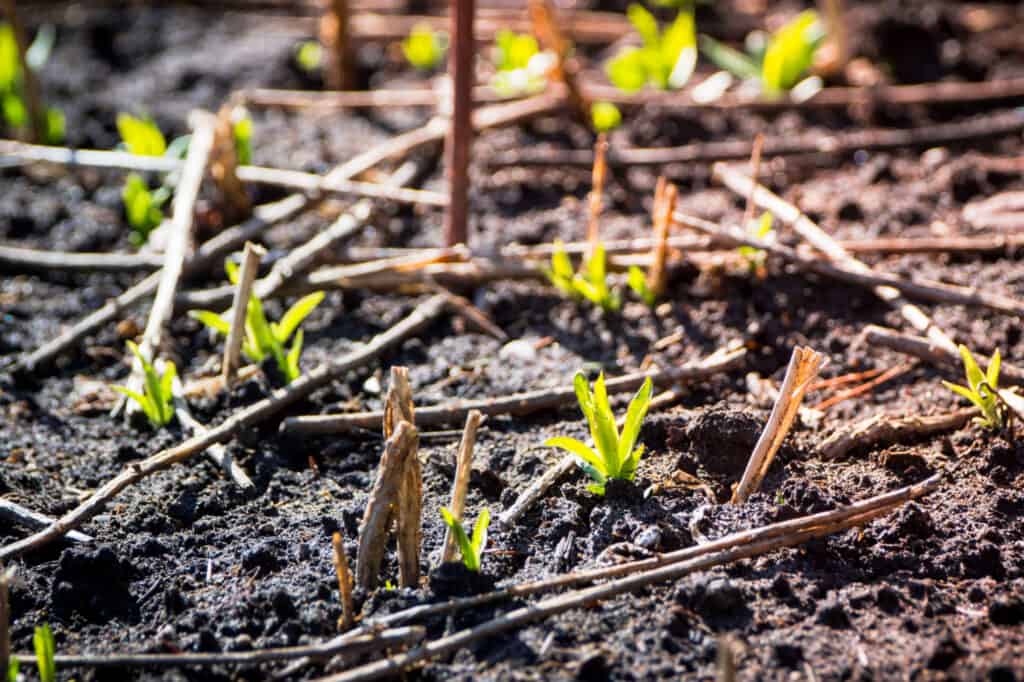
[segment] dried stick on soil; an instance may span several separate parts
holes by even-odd
[[[913,440],[936,434],[961,428],[973,417],[979,414],[978,408],[969,408],[947,414],[928,416],[893,417],[886,415],[877,415],[841,426],[826,438],[818,447],[817,452],[822,459],[833,460],[843,458],[854,449]]]
[[[963,122],[936,124],[901,130],[871,129],[822,135],[766,138],[763,153],[770,156],[789,156],[811,154],[850,154],[863,149],[878,150],[936,146],[986,138],[1012,135],[1024,129],[1024,113],[1013,111],[979,116]],[[676,147],[616,149],[609,154],[607,162],[611,167],[656,166],[742,160],[751,157],[754,142],[745,140],[692,143]],[[570,150],[523,149],[497,154],[486,159],[487,166],[493,168],[516,166],[589,167],[593,161],[593,153],[587,149]]]
[[[666,181],[661,199],[655,202],[654,239],[654,245],[652,249],[652,259],[647,278],[647,285],[656,300],[664,294],[667,281],[668,234],[671,228],[677,197],[677,189],[675,185]]]
[[[96,490],[90,497],[56,521],[30,537],[0,548],[0,561],[6,560],[50,543],[76,528],[100,511],[123,490],[152,474],[184,461],[216,443],[225,442],[242,430],[269,418],[354,368],[363,366],[394,346],[427,326],[445,310],[446,302],[444,296],[433,296],[416,307],[407,317],[350,353],[321,365],[274,392],[268,397],[237,412],[220,424],[173,447],[161,451],[139,462],[132,463],[119,474]]]
[[[465,501],[471,470],[472,460],[478,428],[483,418],[483,414],[475,409],[468,413],[461,441],[458,450],[455,477],[453,482],[449,510],[456,521],[462,523],[465,507]],[[447,528],[445,534],[442,550],[439,563],[453,561],[456,555],[457,543],[451,528]]]
[[[225,387],[229,388],[234,381],[240,361],[241,349],[246,331],[246,317],[253,284],[258,273],[260,261],[266,253],[265,248],[248,241],[244,246],[242,259],[230,314],[231,318],[229,330],[225,344],[222,363],[222,375]]]
[[[162,254],[146,254],[140,253],[130,254],[114,253],[60,252],[38,249],[31,249],[4,245],[0,245],[0,264],[6,272],[13,272],[17,269],[48,272],[53,271],[106,272],[132,272],[157,269],[161,266],[163,259]]]
[[[474,17],[475,13],[475,0],[451,0],[449,34],[453,45],[449,61],[449,72],[452,84],[452,114],[445,143],[445,162],[450,202],[445,217],[444,236],[445,246],[452,247],[459,243],[468,244],[469,178],[468,171],[473,133],[472,119],[475,59]]]
[[[423,639],[426,631],[421,625],[386,630],[376,633],[363,634],[345,639],[337,638],[321,643],[308,645],[245,651],[205,653],[72,654],[57,654],[54,658],[56,664],[63,667],[105,667],[142,666],[175,667],[232,665],[248,665],[306,657],[322,659],[337,656],[353,656],[411,645]],[[26,661],[33,660],[34,656],[27,654],[18,654],[19,659]]]
[[[606,157],[608,145],[606,133],[600,133],[594,146],[594,161],[592,169],[592,188],[588,200],[588,217],[587,240],[592,250],[599,240],[600,218],[603,206],[603,191],[607,172]]]
[[[319,679],[318,682],[363,682],[396,675],[417,663],[454,652],[472,643],[572,609],[584,607],[655,584],[677,579],[694,572],[801,544],[810,540],[862,525],[890,511],[901,504],[902,500],[883,507],[874,507],[862,514],[841,516],[839,521],[823,522],[794,532],[766,538],[761,533],[747,531],[746,542],[732,545],[729,549],[713,549],[693,558],[646,570],[638,570],[634,567],[623,577],[596,586],[575,590],[522,607],[496,617],[479,625],[437,639],[410,651]],[[938,484],[938,477],[933,477],[911,490],[901,489],[901,496],[911,494],[918,496],[933,489]]]
[[[824,361],[824,356],[809,348],[797,346],[794,350],[776,401],[767,423],[756,445],[741,479],[734,492],[731,500],[731,504],[742,504],[758,489],[771,464],[776,453],[788,433],[799,408],[807,387],[817,376],[818,372]]]
[[[349,27],[350,9],[348,0],[330,0],[320,22],[320,38],[326,57],[324,61],[324,81],[330,90],[346,90],[354,87],[355,54]]]
[[[575,401],[575,394],[571,386],[567,388],[544,389],[488,399],[460,401],[441,406],[417,407],[416,417],[419,428],[463,422],[471,410],[478,410],[485,415],[522,415],[544,409],[557,408]],[[674,367],[630,374],[606,381],[608,394],[621,393],[636,390],[648,376],[655,384],[662,386],[705,378],[737,367],[744,361],[746,351],[740,348],[715,353],[701,360]],[[291,434],[322,434],[347,432],[357,429],[380,429],[384,416],[382,410],[349,414],[300,416],[288,418],[282,422],[282,431]]]
[[[419,556],[422,543],[422,505],[423,497],[422,470],[418,455],[419,434],[415,432],[403,457],[399,473],[400,481],[394,508],[397,530],[397,549],[401,587],[418,587],[420,573]],[[403,366],[393,366],[390,373],[391,379],[385,402],[385,416],[383,422],[383,432],[386,440],[391,438],[400,423],[407,423],[415,427],[415,417],[411,386],[408,379],[408,368]]]
[[[378,584],[380,569],[386,548],[388,534],[392,519],[399,513],[399,497],[407,456],[415,456],[414,444],[417,437],[416,427],[403,420],[397,424],[393,433],[386,441],[375,481],[359,529],[359,544],[356,561],[356,585],[362,589],[371,590]]]
[[[809,409],[820,411],[824,411],[837,404],[869,392],[879,385],[902,375],[914,367],[915,363],[912,362],[890,368],[878,376],[866,382],[843,391],[814,405]]]
[[[192,114],[193,131],[185,164],[173,200],[171,231],[158,286],[139,348],[140,354],[153,362],[159,353],[164,329],[173,316],[175,295],[185,267],[186,259],[192,242],[195,206],[213,145],[216,123],[215,117],[206,112],[197,111]],[[133,358],[132,373],[127,382],[128,387],[138,392],[143,384],[143,370],[141,360]],[[141,409],[135,403],[128,403],[128,414]]]
[[[10,500],[0,498],[0,519],[10,524],[20,525],[32,529],[38,529],[47,527],[55,521],[52,517],[36,512]],[[77,531],[71,531],[66,537],[68,541],[76,543],[93,543],[93,537]]]
[[[156,291],[161,277],[160,273],[156,271],[99,309],[83,318],[59,336],[19,358],[16,369],[32,372],[53,361],[56,356],[78,343],[86,336],[112,321],[120,314]],[[204,243],[189,261],[187,271],[192,272],[200,271],[209,266],[216,259],[264,231],[269,226],[288,220],[304,209],[308,202],[305,197],[296,195],[257,208],[252,218],[237,226],[222,231],[219,235]]]
[[[801,237],[836,263],[856,273],[865,274],[874,274],[873,269],[852,256],[832,238],[793,205],[779,197],[755,181],[723,163],[716,163],[713,167],[713,174],[733,191],[743,195],[751,195],[760,207],[771,212],[783,222],[793,228]],[[872,289],[877,296],[898,310],[907,322],[919,331],[926,333],[930,339],[954,352],[956,347],[951,338],[943,331],[918,307],[906,302],[897,290],[889,286],[877,286]]]
[[[862,338],[870,347],[883,347],[918,358],[941,369],[952,371],[956,375],[962,376],[963,367],[959,353],[955,350],[951,352],[928,339],[877,325],[869,325],[864,330]],[[1003,361],[1001,365],[1000,380],[1019,385],[1024,385],[1024,368]]]
[[[35,141],[42,141],[46,139],[49,126],[46,108],[42,99],[41,90],[36,74],[28,62],[27,55],[29,45],[26,32],[18,14],[15,0],[0,0],[0,7],[11,28],[17,48],[21,77],[25,98],[26,107],[28,111],[32,136]]]
[[[335,532],[332,536],[332,555],[339,587],[339,592],[342,610],[342,614],[338,623],[339,629],[343,632],[350,630],[355,622],[355,615],[352,595],[353,581],[343,541],[340,532]]]

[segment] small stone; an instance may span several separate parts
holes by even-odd
[[[516,339],[505,344],[499,351],[499,357],[505,360],[509,360],[525,364],[526,363],[532,362],[536,359],[537,353],[534,342],[529,341],[525,339]]]
[[[661,543],[662,534],[660,529],[656,526],[650,526],[638,533],[634,540],[634,544],[654,552]]]

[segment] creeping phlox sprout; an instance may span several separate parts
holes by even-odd
[[[598,377],[591,392],[583,372],[577,372],[574,378],[574,388],[580,408],[587,420],[592,438],[598,452],[580,440],[570,437],[553,437],[544,442],[544,446],[557,447],[577,456],[581,467],[595,483],[588,485],[588,490],[599,495],[604,495],[606,482],[612,479],[633,480],[645,446],[634,447],[650,403],[653,382],[648,377],[629,404],[623,428],[620,434],[609,403],[603,372]]]
[[[584,298],[599,306],[606,311],[615,311],[621,307],[621,298],[607,285],[606,252],[604,246],[599,243],[594,247],[590,256],[584,263],[581,273],[576,273],[561,241],[556,241],[551,260],[551,268],[545,272],[554,286],[565,294],[576,299]]]
[[[944,386],[968,400],[980,410],[981,416],[975,420],[984,427],[995,430],[1004,427],[1006,414],[1001,401],[997,394],[999,373],[1001,364],[1001,356],[998,348],[993,354],[988,364],[987,371],[983,373],[967,347],[961,344],[959,350],[964,365],[967,387],[946,381],[942,382]]]
[[[419,24],[414,27],[407,38],[402,43],[402,52],[411,65],[418,69],[426,71],[432,70],[444,59],[448,44],[447,33],[433,31],[428,24]]]
[[[174,380],[176,376],[176,368],[174,363],[168,360],[164,362],[164,370],[162,374],[157,371],[153,364],[149,362],[134,342],[128,340],[127,345],[142,366],[144,374],[144,388],[142,393],[133,390],[123,386],[113,386],[113,389],[132,399],[137,402],[153,426],[158,429],[168,424],[174,416],[173,394],[172,389]]]
[[[697,46],[693,2],[682,2],[674,22],[663,30],[659,26],[656,18],[640,4],[630,4],[626,14],[642,40],[642,46],[625,48],[606,64],[606,72],[613,85],[625,92],[635,92],[648,85],[664,90],[682,88],[690,78],[697,63]]]
[[[445,507],[441,507],[441,514],[445,523],[451,530],[459,547],[463,563],[468,570],[475,572],[480,572],[482,556],[487,543],[487,532],[490,521],[490,513],[488,509],[484,509],[479,515],[473,528],[472,537],[468,535],[460,522],[456,520],[449,510]]]
[[[267,321],[262,302],[252,293],[246,310],[245,335],[241,350],[251,362],[262,363],[268,356],[273,357],[287,383],[301,376],[299,361],[303,344],[303,332],[299,327],[306,317],[317,307],[324,297],[324,292],[318,291],[301,298],[284,314],[279,322],[271,323]],[[230,321],[227,316],[206,310],[192,310],[189,315],[220,334],[227,336],[230,330]],[[238,265],[229,259],[224,264],[230,283],[238,285]],[[285,343],[295,334],[291,348],[286,350]]]

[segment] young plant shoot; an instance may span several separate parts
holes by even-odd
[[[820,88],[820,81],[803,78],[814,63],[815,52],[825,39],[824,24],[812,9],[800,14],[769,37],[760,32],[751,33],[746,40],[746,54],[723,44],[706,35],[700,37],[702,52],[716,65],[743,80],[753,80],[759,82],[764,93],[775,96],[788,91],[806,88],[808,95]],[[811,87],[802,86],[806,81]]]
[[[628,7],[627,16],[641,38],[642,46],[625,48],[606,65],[606,72],[612,84],[624,92],[637,92],[647,85],[663,90],[682,88],[689,80],[697,64],[697,45],[693,2],[682,2],[674,22],[662,31],[655,17],[640,4],[632,4]]]
[[[640,300],[650,307],[655,305],[657,297],[654,291],[652,291],[647,282],[647,275],[639,266],[633,265],[629,267],[627,283],[630,288]]]
[[[13,26],[3,21],[0,25],[0,113],[10,128],[20,133],[30,127],[30,113],[25,91],[24,75]],[[49,59],[56,37],[56,31],[53,26],[45,25],[39,29],[35,38],[26,51],[26,63],[33,72],[38,72]],[[58,144],[63,141],[65,133],[65,117],[59,109],[47,107],[45,113],[45,128],[42,142],[48,144]]]
[[[454,518],[450,511],[445,507],[441,507],[441,514],[445,523],[452,531],[460,550],[461,557],[466,568],[471,571],[476,572],[480,571],[482,556],[487,543],[487,532],[490,521],[490,513],[488,509],[484,509],[479,515],[473,528],[472,537],[468,536],[462,524]]]
[[[601,133],[610,132],[621,125],[622,119],[621,111],[615,104],[603,101],[598,101],[591,104],[591,122],[593,127],[596,132]]]
[[[746,227],[751,237],[760,241],[770,240],[774,237],[773,224],[773,215],[765,212],[758,221],[752,221]],[[737,248],[738,254],[747,261],[751,272],[760,273],[764,272],[764,265],[766,258],[766,254],[763,250],[748,246],[741,246]]]
[[[444,58],[448,47],[448,39],[446,33],[433,31],[428,25],[422,24],[414,27],[407,38],[402,43],[402,50],[405,57],[410,64],[419,70],[428,71],[432,70],[438,66]]]
[[[176,372],[175,364],[167,359],[164,364],[164,371],[162,375],[157,371],[153,364],[148,361],[139,348],[134,342],[128,340],[127,345],[142,366],[145,380],[142,394],[123,386],[113,386],[114,391],[119,392],[137,402],[153,426],[158,429],[167,425],[174,418],[174,411],[172,387]]]
[[[507,30],[500,30],[496,37],[496,45],[494,51],[494,60],[496,72],[491,81],[492,86],[499,94],[509,97],[540,92],[547,84],[547,75],[555,60],[552,54],[541,51],[537,41],[532,35],[515,33]]]
[[[967,347],[961,344],[959,350],[964,365],[967,387],[946,381],[942,382],[944,386],[968,400],[980,410],[981,416],[974,420],[985,428],[995,430],[1001,429],[1005,424],[1006,415],[1001,401],[997,394],[1001,357],[998,348],[993,354],[988,364],[987,371],[983,373]]]
[[[551,260],[551,268],[545,271],[552,284],[565,294],[574,299],[585,299],[599,306],[606,311],[615,311],[621,307],[621,300],[618,294],[610,289],[607,282],[606,253],[604,246],[600,243],[595,246],[591,255],[584,263],[580,273],[574,272],[572,264],[560,241],[556,241]]]
[[[126,217],[132,230],[130,241],[134,246],[139,247],[146,243],[151,232],[163,222],[164,214],[162,207],[170,198],[171,192],[167,187],[163,186],[151,192],[140,174],[131,173],[126,178],[122,194]]]
[[[578,439],[563,436],[548,439],[543,445],[562,449],[578,457],[580,466],[594,482],[587,489],[598,495],[604,495],[606,482],[613,479],[633,480],[644,449],[643,445],[634,448],[651,400],[652,382],[648,377],[629,403],[621,435],[610,406],[603,371],[596,380],[592,392],[582,372],[577,372],[574,378],[574,388],[580,408],[587,420],[596,451]]]
[[[267,320],[262,303],[255,294],[251,294],[246,313],[246,332],[242,347],[243,354],[253,363],[260,363],[272,356],[285,381],[289,383],[301,375],[299,363],[303,342],[303,331],[298,327],[324,298],[324,292],[318,291],[303,297],[287,310],[279,322],[271,323]],[[230,320],[227,316],[206,310],[192,310],[189,315],[218,333],[227,336],[230,330]],[[239,273],[237,265],[229,259],[224,264],[230,283],[237,285]],[[285,345],[294,333],[294,339],[289,350]]]
[[[37,665],[41,682],[56,682],[55,647],[52,632],[48,624],[35,627],[33,641]]]

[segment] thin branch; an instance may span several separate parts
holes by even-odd
[[[457,522],[462,523],[465,507],[465,502],[471,471],[472,461],[478,428],[483,418],[483,413],[473,410],[468,413],[461,441],[458,449],[455,476],[453,481],[449,509],[453,517]],[[451,528],[446,528],[439,564],[454,560],[456,555],[457,543]]]
[[[225,344],[222,362],[222,375],[225,387],[230,387],[235,378],[240,361],[241,349],[246,330],[246,317],[253,284],[258,273],[260,261],[266,253],[265,248],[248,241],[244,246],[241,266],[239,270],[238,280],[230,312],[231,318],[229,330]]]
[[[841,426],[828,436],[816,449],[819,456],[827,460],[836,460],[844,457],[854,449],[873,447],[885,444],[911,441],[932,435],[961,428],[980,412],[977,408],[969,408],[946,414],[931,416],[920,416],[894,417],[886,415],[877,415]]]
[[[605,181],[607,173],[606,155],[608,147],[607,137],[606,133],[600,133],[594,145],[594,160],[592,168],[592,188],[588,198],[588,214],[587,241],[592,251],[599,240],[600,230],[600,218],[603,207],[603,194]]]
[[[136,272],[140,270],[154,270],[161,266],[163,259],[162,254],[141,253],[126,254],[118,253],[101,253],[65,252],[0,245],[0,263],[8,273],[15,269],[48,271],[113,272]]]
[[[335,90],[345,90],[353,87],[355,80],[355,55],[350,28],[350,4],[348,0],[329,0],[320,23],[320,39],[326,55],[324,62],[324,79],[328,88]]]
[[[912,362],[890,368],[878,376],[863,383],[840,392],[814,405],[810,409],[823,412],[833,406],[852,398],[857,397],[869,392],[881,384],[903,375],[914,367],[915,363]]]
[[[344,632],[350,630],[355,622],[355,614],[352,595],[353,579],[341,534],[335,531],[332,536],[332,556],[339,588],[339,594],[342,610],[342,615],[339,620],[338,627]]]
[[[268,397],[234,414],[219,425],[189,439],[178,445],[161,451],[139,462],[132,463],[119,474],[100,487],[86,500],[41,531],[25,539],[0,548],[0,561],[6,560],[50,543],[76,528],[100,511],[123,490],[152,474],[184,461],[214,444],[229,440],[242,430],[269,418],[354,368],[365,365],[384,352],[424,328],[445,310],[446,300],[441,296],[433,296],[416,307],[406,318],[346,355],[321,365],[282,388],[276,390]]]
[[[471,410],[477,410],[486,415],[523,415],[540,410],[557,408],[573,401],[575,394],[571,386],[567,388],[544,389],[488,399],[460,401],[441,406],[421,406],[416,408],[417,425],[421,427],[463,422]],[[704,378],[739,366],[745,360],[745,350],[740,348],[713,354],[702,360],[678,366],[635,373],[608,380],[606,384],[609,394],[635,391],[649,376],[656,385],[667,385]],[[282,423],[282,432],[290,434],[322,434],[347,432],[356,429],[380,429],[384,415],[382,410],[350,414],[298,416],[285,419]]]
[[[647,276],[647,285],[655,299],[660,298],[664,293],[667,282],[667,272],[666,263],[668,255],[668,238],[673,219],[677,196],[677,189],[675,185],[666,181],[661,199],[655,202],[655,213],[653,229],[655,243],[652,249],[652,261]]]
[[[30,529],[36,529],[45,528],[56,521],[51,517],[32,510],[10,500],[0,498],[0,518],[8,523],[23,526]],[[75,543],[90,543],[94,541],[92,537],[77,531],[72,531],[65,537],[69,541]]]
[[[13,568],[6,568],[0,563],[0,670],[6,674],[10,669],[11,650],[10,629],[10,616],[11,612],[9,598],[9,585],[13,572]]]
[[[474,21],[475,15],[475,0],[451,0],[449,32],[452,48],[448,63],[452,98],[451,115],[445,142],[445,169],[450,201],[445,217],[444,236],[445,246],[450,247],[460,243],[468,244],[469,194],[469,176],[468,172],[473,134],[472,118],[475,59]]]
[[[742,504],[758,489],[772,462],[776,453],[789,431],[795,418],[808,385],[815,379],[824,360],[824,356],[807,347],[795,347],[776,401],[767,423],[754,449],[741,479],[734,492],[731,500],[732,504]]]

